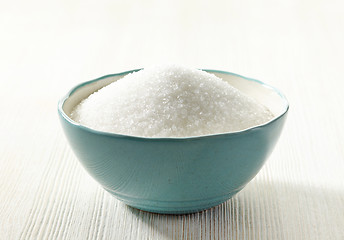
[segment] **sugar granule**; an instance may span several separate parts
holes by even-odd
[[[148,67],[140,71],[129,74],[92,94],[75,107],[71,114],[73,120],[93,129],[120,134],[145,137],[188,137],[237,131],[265,123],[273,118],[272,113],[264,106],[241,92],[215,75],[200,70],[174,65]]]

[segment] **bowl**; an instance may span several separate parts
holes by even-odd
[[[195,137],[173,138],[150,138],[130,136],[98,131],[81,125],[71,119],[70,115],[72,110],[80,101],[99,89],[121,78],[125,75],[138,70],[133,70],[121,73],[108,75],[77,85],[59,101],[58,106],[59,117],[66,136],[73,151],[89,174],[108,192],[128,205],[145,211],[169,214],[179,214],[197,212],[221,204],[243,189],[247,183],[255,177],[272,151],[281,133],[289,107],[288,101],[280,91],[259,81],[228,72],[213,70],[203,70],[216,75],[269,108],[275,116],[272,120],[264,124],[246,129],[241,131]]]

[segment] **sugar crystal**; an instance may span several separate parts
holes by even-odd
[[[273,118],[272,113],[264,106],[252,98],[244,94],[220,78],[207,72],[175,65],[166,65],[147,68],[127,75],[92,94],[75,107],[71,114],[72,119],[81,124],[93,129],[120,134],[145,137],[184,137],[205,135],[237,131],[265,123]]]

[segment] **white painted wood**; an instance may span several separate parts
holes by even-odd
[[[68,1],[18,0],[0,2],[0,84],[0,239],[344,239],[344,99],[343,94],[344,18],[342,1],[266,1],[154,1]],[[71,151],[62,133],[57,117],[57,102],[73,85],[107,74],[138,68],[160,62],[175,62],[201,68],[226,70],[262,80],[282,90],[290,101],[291,108],[285,129],[275,150],[260,173],[244,190],[231,200],[217,207],[197,214],[173,216],[152,214],[129,208],[106,193],[84,171]]]

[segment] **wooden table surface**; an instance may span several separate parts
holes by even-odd
[[[0,111],[0,239],[247,239],[344,239],[344,59],[344,5],[342,1],[273,0],[255,1],[164,1],[153,0],[139,1],[90,1],[70,0],[53,1],[34,0],[30,1],[16,0],[12,1],[0,1]],[[226,70],[262,80],[282,90],[290,101],[290,112],[282,135],[274,151],[259,174],[235,197],[219,206],[199,213],[186,215],[163,215],[147,213],[128,207],[105,192],[83,169],[67,143],[57,118],[57,101],[72,87],[78,83],[104,75],[147,66],[163,62],[172,62],[200,68]]]

